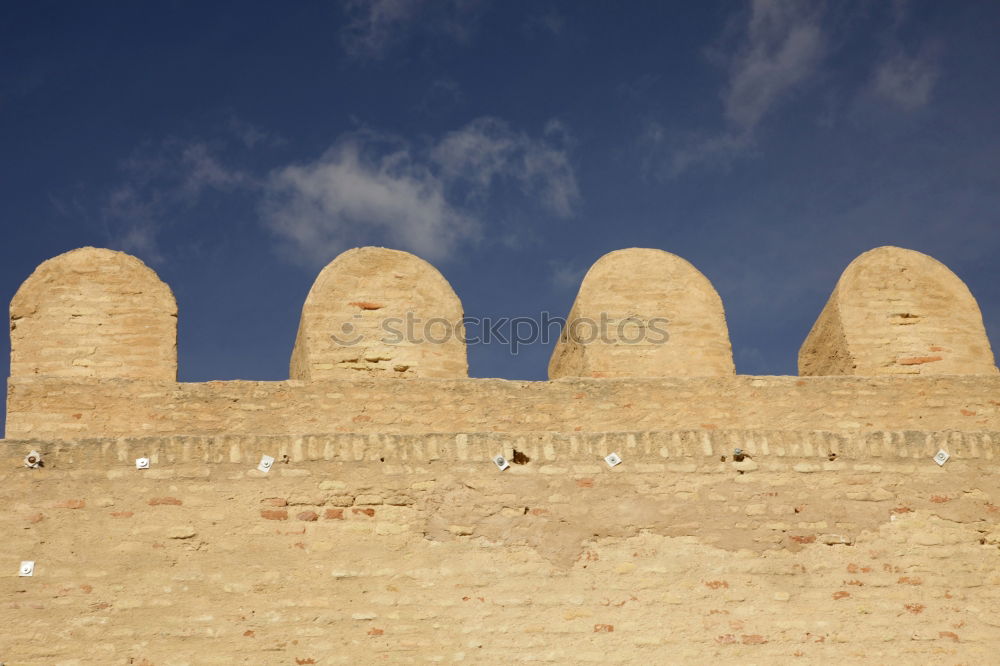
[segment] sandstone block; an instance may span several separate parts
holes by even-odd
[[[127,254],[100,248],[86,247],[68,252],[43,262],[21,286],[10,303],[11,359],[11,378],[38,375],[68,377],[176,380],[177,370],[176,333],[177,307],[171,290],[140,260]]]
[[[322,270],[306,298],[290,365],[290,378],[304,380],[382,378],[456,378],[468,375],[462,305],[448,282],[432,265],[409,253],[378,247],[364,247],[345,251]]]
[[[707,278],[687,261],[675,255],[656,249],[630,248],[609,253],[598,260],[586,274],[549,364],[549,377],[652,377],[675,376],[727,376],[735,373],[730,342],[721,299]]]
[[[978,304],[964,283],[944,265],[923,253],[888,246],[874,249],[859,256],[846,268],[827,303],[799,351],[799,375],[861,375],[996,374],[997,370]]]

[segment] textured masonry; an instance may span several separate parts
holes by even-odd
[[[706,277],[687,261],[675,255],[656,249],[633,248],[612,252],[600,258],[587,273],[567,319],[567,324],[553,352],[549,366],[549,379],[565,377],[597,377],[729,376],[735,373],[730,342],[721,299]]]
[[[322,270],[306,298],[290,365],[290,378],[309,380],[357,378],[368,376],[384,378],[444,378],[466,377],[468,373],[461,303],[446,280],[432,265],[409,253],[378,247],[364,247],[345,251]]]
[[[42,263],[18,290],[10,305],[11,355],[11,378],[39,375],[54,377],[78,377],[96,380],[116,378],[159,380],[177,380],[176,334],[177,308],[172,292],[152,270],[135,257],[110,250],[87,247],[65,253]]]
[[[896,247],[880,247],[860,255],[845,270],[799,352],[799,375],[863,375],[996,374],[997,370],[977,302],[961,279],[935,259],[921,253]]]
[[[304,307],[289,380],[177,383],[173,374],[173,299],[138,259],[91,247],[43,263],[12,303],[12,346],[16,358],[7,393],[7,439],[0,441],[0,662],[63,665],[182,666],[198,664],[992,664],[1000,652],[1000,373],[761,377],[735,375],[719,296],[693,267],[659,250],[627,250],[604,257],[585,279],[572,316],[610,315],[606,326],[667,318],[667,350],[599,343],[584,350],[562,342],[555,382],[468,379],[463,346],[381,341],[383,317],[461,319],[461,305],[440,273],[408,254],[373,247],[345,252],[318,278]],[[934,344],[947,361],[967,358],[977,338],[956,278],[902,252],[899,272],[921,276],[910,284],[876,261],[875,277],[849,281],[823,313],[845,334],[840,347],[806,344],[829,356],[860,358],[858,321],[875,331],[879,342],[860,349]],[[167,371],[144,375],[142,360],[169,342]],[[347,322],[363,338],[354,345],[329,344]],[[905,325],[882,326],[883,311],[907,313]],[[946,362],[913,356],[902,368],[932,367]],[[28,451],[39,451],[45,465],[34,469],[23,464]],[[35,561],[33,577],[18,576],[21,561]],[[266,473],[256,468],[263,454],[276,460]],[[500,453],[512,463],[502,472],[491,461]],[[616,452],[623,461],[611,468],[604,458]],[[942,466],[933,457],[941,449],[951,456]]]
[[[1000,498],[995,467],[1000,455],[1000,433],[755,431],[702,431],[589,433],[418,433],[407,435],[238,436],[99,439],[74,442],[4,441],[0,453],[0,650],[6,663],[105,665],[464,663],[473,664],[793,663],[798,664],[994,664],[1000,644]],[[48,463],[40,470],[19,467],[24,449],[40,448]],[[489,457],[516,451],[522,463],[498,472]],[[264,474],[254,468],[263,452],[286,461]],[[21,559],[37,562],[32,579],[15,575]],[[611,470],[601,459],[611,449],[621,454],[623,463]],[[953,455],[944,468],[929,459],[942,446]],[[133,459],[150,456],[151,469],[136,471]],[[753,458],[733,461],[734,446]]]

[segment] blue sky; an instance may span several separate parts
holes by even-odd
[[[344,2],[5,3],[0,13],[0,276],[6,301],[39,262],[74,247],[93,245],[125,250],[147,261],[174,290],[179,306],[179,372],[181,381],[285,378],[301,305],[318,269],[342,250],[359,245],[383,245],[411,251],[431,261],[450,280],[470,316],[566,315],[585,269],[607,251],[633,246],[662,248],[688,259],[711,279],[725,303],[738,373],[796,374],[796,353],[844,267],[862,251],[888,243],[926,252],[954,269],[978,297],[991,338],[1000,341],[1000,287],[996,278],[1000,228],[1000,4],[984,2],[552,2],[375,0]],[[470,349],[471,375],[544,380],[551,346],[529,345],[515,357],[499,343]]]

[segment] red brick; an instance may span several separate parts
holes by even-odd
[[[296,518],[301,521],[316,521],[319,517],[317,513],[313,511],[309,510],[310,511],[304,511],[297,514]]]
[[[594,624],[594,633],[610,633],[614,631],[614,626],[609,624]]]
[[[934,362],[942,360],[942,356],[922,356],[920,357],[911,357],[898,359],[897,363],[901,365],[914,365]]]
[[[288,510],[278,509],[267,510],[265,509],[260,511],[260,515],[265,519],[272,520],[288,520]]]
[[[343,509],[326,509],[324,515],[325,519],[337,519],[344,520],[344,514]]]
[[[266,498],[261,500],[261,504],[268,506],[283,507],[288,505],[286,498],[271,497],[273,498]]]
[[[375,516],[375,510],[372,508],[353,508],[352,511],[355,514],[362,514],[371,517]]]
[[[384,630],[379,628],[371,628],[367,633],[371,636],[380,636],[384,634]]]
[[[850,597],[850,593],[845,591],[838,591],[833,593],[832,597],[834,600],[838,600]]]
[[[134,513],[130,511],[124,511],[120,512],[112,512],[110,515],[115,518],[129,518],[133,517]]]
[[[767,639],[760,635],[755,634],[753,635],[741,635],[741,642],[746,645],[756,645],[768,643]]]

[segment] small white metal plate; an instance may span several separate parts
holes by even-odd
[[[933,459],[939,466],[943,466],[947,462],[950,457],[950,454],[943,450],[939,450]]]
[[[34,571],[35,561],[22,561],[20,565],[19,576],[25,577],[32,576]]]
[[[37,468],[42,466],[42,455],[37,451],[33,450],[25,456],[24,463],[26,467],[31,468]]]
[[[144,469],[148,469],[150,465],[150,460],[144,457],[142,458],[137,458],[135,461],[135,465],[138,470]]]
[[[493,458],[493,461],[500,471],[506,470],[510,465],[508,461],[501,455],[498,455]]]
[[[274,463],[274,458],[267,455],[263,455],[257,469],[262,472],[266,473],[270,470]]]
[[[622,460],[618,454],[613,452],[607,455],[604,459],[608,466],[612,467],[616,466],[622,462]]]

